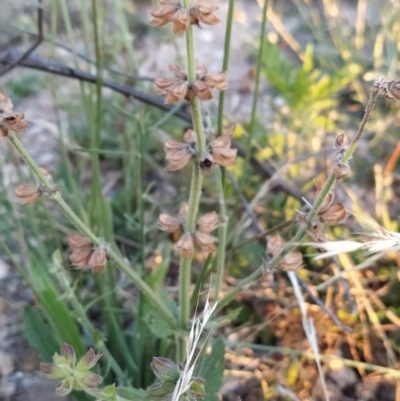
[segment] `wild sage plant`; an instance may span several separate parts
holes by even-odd
[[[160,27],[172,23],[173,33],[186,35],[187,70],[175,65],[168,66],[173,76],[157,78],[155,83],[158,93],[165,97],[165,103],[176,103],[185,99],[190,105],[193,123],[193,127],[184,134],[182,142],[168,139],[164,146],[168,163],[166,169],[172,172],[183,168],[190,163],[192,172],[188,202],[182,205],[176,217],[163,212],[158,219],[160,229],[169,232],[182,232],[176,246],[180,254],[179,279],[179,321],[158,295],[121,255],[117,249],[95,234],[87,224],[79,218],[64,200],[59,186],[54,183],[50,172],[36,164],[18,138],[17,133],[24,130],[26,126],[23,113],[15,113],[10,98],[0,93],[0,132],[19,153],[21,157],[38,180],[38,184],[21,184],[15,188],[15,195],[22,203],[29,204],[44,196],[52,200],[80,233],[69,236],[71,265],[79,269],[89,267],[93,273],[103,273],[108,259],[134,283],[170,327],[177,332],[178,350],[177,363],[155,355],[151,366],[156,376],[156,381],[148,388],[147,399],[179,401],[183,397],[190,400],[205,397],[204,380],[193,376],[196,361],[195,352],[201,336],[214,312],[220,310],[248,285],[253,283],[265,272],[265,268],[272,269],[279,265],[282,270],[295,271],[302,263],[302,254],[295,249],[308,232],[317,244],[326,242],[322,224],[337,224],[343,221],[347,214],[342,204],[334,204],[333,188],[336,182],[350,173],[349,162],[361,137],[378,93],[390,99],[400,99],[398,81],[377,80],[374,84],[364,117],[355,138],[350,142],[342,134],[337,137],[335,144],[335,161],[333,169],[326,182],[318,187],[317,198],[307,214],[299,214],[297,218],[298,228],[294,237],[287,243],[279,236],[269,237],[267,250],[270,260],[241,282],[221,299],[219,292],[224,264],[225,240],[216,247],[217,237],[211,234],[220,223],[226,228],[226,217],[220,168],[234,165],[237,151],[231,148],[232,127],[223,128],[220,117],[217,137],[211,141],[205,134],[201,102],[213,98],[212,90],[224,91],[227,87],[227,72],[208,73],[206,59],[203,65],[195,66],[194,31],[196,25],[214,25],[220,21],[215,14],[218,8],[199,0],[190,5],[189,0],[159,0],[159,5],[150,11],[152,17],[151,24]],[[101,357],[91,349],[77,364],[74,349],[65,343],[61,350],[61,355],[55,354],[52,365],[42,365],[43,374],[60,382],[59,394],[67,394],[73,390],[80,390],[101,400],[123,401],[137,398],[128,392],[120,393],[114,384],[99,390],[101,378],[90,371]],[[192,262],[196,251],[195,246],[206,254],[218,251],[218,269],[215,299],[219,300],[212,308],[208,302],[201,318],[193,319],[192,327],[189,332],[190,312],[190,294]],[[202,216],[198,214],[204,175],[212,174],[214,170],[217,176],[222,214],[222,220],[215,211],[209,211]],[[103,341],[98,341],[97,346],[118,378],[125,374]],[[90,333],[98,333],[74,297],[74,312],[81,317],[81,322]]]

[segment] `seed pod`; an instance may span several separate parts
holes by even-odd
[[[345,177],[349,174],[351,170],[349,165],[347,164],[338,164],[334,166],[333,170],[336,180],[339,180]]]
[[[282,260],[280,263],[280,267],[285,271],[295,271],[299,269],[303,262],[302,253],[296,250],[292,250],[294,251],[289,252]]]
[[[273,257],[279,255],[282,251],[285,244],[285,242],[283,238],[279,235],[272,235],[274,236],[269,236],[267,242],[267,254]]]
[[[75,249],[71,255],[69,257],[71,263],[74,267],[81,268],[89,265],[89,260],[91,256],[92,252],[92,249],[90,244],[90,247],[85,247],[77,249]]]
[[[323,243],[327,241],[325,234],[323,230],[322,226],[318,220],[312,222],[308,231],[309,234],[313,240],[313,242],[319,243]],[[316,248],[317,251],[321,253],[326,251],[325,250],[324,248]]]
[[[216,249],[214,245],[214,242],[218,241],[218,238],[207,233],[199,231],[196,231],[195,234],[194,239],[201,249],[207,252],[211,253],[216,251]]]
[[[92,242],[87,238],[83,236],[78,234],[75,234],[68,237],[68,241],[70,246],[73,250],[77,249],[88,248],[92,248]]]
[[[212,211],[202,216],[197,222],[197,229],[202,232],[208,233],[214,231],[217,227],[219,223],[219,219],[218,214],[214,211]]]
[[[331,204],[332,204],[335,197],[334,193],[332,192],[330,192],[325,198],[320,208],[319,213],[320,213],[324,212],[327,208],[329,208]],[[315,195],[317,199],[319,196],[324,186],[323,182],[320,182],[316,183],[316,193]]]
[[[185,203],[180,207],[178,217],[183,225],[184,224],[185,224],[187,219],[188,209],[188,205],[189,204]]]
[[[330,225],[335,225],[341,223],[345,221],[347,217],[347,212],[343,204],[339,203],[336,203],[323,212],[324,213],[319,214],[319,219],[322,223]]]
[[[158,220],[159,228],[164,231],[172,233],[177,231],[181,228],[181,223],[179,219],[164,213],[161,213]]]
[[[201,156],[200,159],[199,165],[201,170],[202,175],[209,175],[212,173],[214,165],[214,160],[212,156],[209,151],[204,151]]]
[[[0,119],[11,116],[13,113],[13,105],[9,97],[3,93],[0,92]]]
[[[393,80],[389,81],[385,81],[381,86],[380,91],[387,99],[395,99],[400,101],[400,80]]]
[[[30,204],[34,202],[42,195],[42,191],[39,187],[30,185],[28,184],[21,184],[14,188],[14,192],[18,199],[24,204]]]
[[[343,133],[342,133],[338,135],[335,140],[334,149],[336,153],[341,153],[348,147],[349,141],[348,137]]]
[[[189,233],[184,233],[179,240],[176,245],[178,250],[179,250],[182,257],[187,258],[192,258],[194,249],[193,236]]]
[[[107,259],[107,255],[106,251],[103,247],[99,246],[101,247],[96,248],[92,254],[91,255],[88,264],[91,268],[93,273],[100,273],[104,271],[106,266]]]

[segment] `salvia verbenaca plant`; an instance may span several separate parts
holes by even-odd
[[[205,380],[193,376],[198,356],[198,344],[212,314],[225,306],[246,286],[261,277],[266,268],[271,269],[278,267],[283,271],[294,272],[300,268],[303,262],[302,254],[295,249],[308,232],[318,247],[326,242],[323,225],[335,225],[344,222],[348,214],[343,204],[334,202],[334,184],[350,174],[349,162],[359,141],[378,95],[400,101],[400,81],[381,78],[375,81],[365,113],[357,134],[351,142],[343,133],[336,137],[334,149],[334,165],[331,173],[325,183],[317,185],[316,198],[307,214],[299,212],[297,217],[298,229],[293,238],[287,242],[279,235],[268,237],[266,253],[270,259],[220,299],[217,291],[214,298],[218,300],[211,308],[207,300],[202,317],[194,319],[189,332],[191,265],[197,249],[201,252],[209,254],[217,251],[218,238],[211,234],[219,225],[225,223],[213,209],[199,217],[199,208],[203,177],[220,168],[234,166],[237,150],[230,147],[233,131],[231,126],[219,131],[220,135],[210,141],[205,134],[201,101],[207,101],[213,98],[213,90],[224,91],[227,87],[227,71],[209,73],[203,65],[195,66],[193,27],[216,24],[220,21],[214,13],[219,9],[201,0],[195,0],[192,4],[187,0],[158,0],[159,5],[151,10],[151,25],[161,27],[171,23],[174,34],[186,34],[187,52],[187,71],[176,65],[167,66],[174,76],[155,79],[156,92],[165,97],[165,103],[171,104],[186,100],[191,109],[194,126],[183,135],[183,142],[167,139],[164,147],[168,164],[165,169],[172,172],[183,168],[190,163],[193,171],[190,186],[189,200],[180,208],[177,218],[162,212],[158,219],[160,229],[167,232],[181,234],[175,246],[180,255],[179,302],[179,318],[175,316],[158,295],[114,248],[96,235],[74,212],[64,200],[59,186],[55,185],[48,169],[39,167],[31,157],[16,135],[27,127],[23,114],[14,112],[11,100],[4,94],[0,93],[0,133],[18,152],[38,180],[39,184],[20,184],[13,190],[20,203],[28,204],[36,202],[45,195],[54,202],[80,233],[69,235],[68,241],[71,249],[70,262],[75,269],[89,268],[94,273],[102,273],[106,268],[108,260],[118,269],[128,276],[168,325],[177,332],[177,362],[155,355],[150,365],[157,379],[147,390],[147,399],[164,401],[195,400],[205,397]],[[124,401],[115,385],[99,388],[103,377],[91,372],[101,357],[91,349],[77,362],[74,348],[67,344],[63,344],[60,355],[56,353],[53,358],[53,364],[41,364],[41,370],[44,375],[59,382],[57,393],[64,396],[74,390],[83,391],[99,400]],[[122,371],[105,344],[99,341],[103,357],[117,375]]]

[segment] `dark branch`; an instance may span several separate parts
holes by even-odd
[[[36,41],[33,45],[11,64],[7,65],[4,69],[0,71],[0,77],[6,74],[12,70],[20,64],[30,56],[39,46],[43,41],[44,36],[43,33],[43,0],[38,0],[38,12],[37,16],[38,20],[38,31]]]
[[[31,55],[21,60],[21,52],[15,49],[8,49],[4,55],[0,56],[0,64],[7,66],[12,65],[19,59],[18,66],[29,68],[64,77],[77,79],[81,81],[92,83],[96,83],[96,76],[81,70],[72,68],[60,63],[52,61],[37,55]],[[124,85],[109,79],[103,79],[103,86],[111,89],[116,92],[123,94],[125,96],[132,97],[144,103],[158,108],[165,111],[171,111],[172,107],[163,103],[163,99],[158,96],[148,94],[132,87]],[[250,157],[250,163],[254,170],[262,176],[268,179],[275,173],[275,169],[269,165],[261,163],[253,157]],[[302,199],[302,194],[300,190],[295,187],[290,185],[282,180],[277,180],[276,187],[288,194],[300,200]],[[182,109],[175,110],[175,116],[188,123],[192,122],[190,113]],[[233,140],[233,147],[238,148],[238,154],[241,158],[245,156],[245,149],[238,143]]]

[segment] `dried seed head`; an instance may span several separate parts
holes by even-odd
[[[194,238],[196,243],[201,249],[202,250],[209,253],[215,252],[216,250],[214,243],[218,241],[218,238],[209,234],[209,233],[198,231],[196,231],[195,234]]]
[[[193,236],[189,233],[184,233],[179,240],[176,245],[178,250],[180,251],[180,255],[185,258],[191,258],[193,257],[194,247]]]
[[[343,133],[342,133],[338,135],[335,140],[334,149],[337,152],[342,152],[344,148],[346,150],[349,144],[349,140],[347,136]]]
[[[168,66],[169,70],[173,72],[174,76],[175,77],[169,78],[164,77],[160,78],[156,78],[155,83],[157,89],[157,93],[163,96],[166,96],[165,103],[168,104],[178,103],[180,101],[184,99],[187,94],[188,90],[188,86],[187,75],[179,66],[173,64]]]
[[[209,144],[210,152],[212,156],[214,163],[227,167],[235,165],[235,160],[237,153],[237,149],[231,149],[231,141],[232,137],[228,133],[220,136]]]
[[[179,33],[184,32],[189,24],[189,20],[190,20],[188,11],[182,7],[179,0],[159,0],[159,6],[154,8],[149,11],[153,18],[149,23],[153,26],[160,27],[165,25],[169,23],[173,23],[173,33]]]
[[[92,246],[90,245],[89,247],[76,248],[73,252],[69,257],[69,259],[72,265],[73,266],[77,268],[81,268],[85,267],[89,265],[89,260],[91,256],[92,252]]]
[[[3,118],[0,122],[0,134],[4,137],[8,136],[8,132],[11,130],[12,131],[18,132],[22,131],[27,128],[27,125],[24,120],[24,115],[23,113],[19,113],[8,117]]]
[[[333,192],[330,192],[325,198],[319,210],[319,213],[323,213],[324,211],[328,209],[333,202],[334,198],[335,197]],[[316,196],[317,199],[318,197],[321,192],[323,188],[323,184],[321,183],[317,183]]]
[[[388,99],[392,99],[399,100],[400,102],[400,80],[396,79],[397,80],[386,81],[382,82],[379,88],[379,90],[380,94],[384,96]]]
[[[296,250],[292,250],[294,251],[289,252],[282,260],[280,263],[280,267],[285,271],[296,271],[299,269],[303,262],[302,253]]]
[[[189,204],[185,203],[180,207],[178,217],[182,225],[183,225],[186,223],[188,212],[188,205]]]
[[[177,218],[176,218],[164,213],[161,213],[159,217],[158,222],[159,228],[163,231],[169,232],[172,233],[180,230],[181,226],[181,221]]]
[[[3,93],[0,92],[0,119],[2,119],[6,117],[10,117],[13,113],[13,105],[9,97]]]
[[[14,188],[14,192],[18,199],[24,204],[30,204],[34,202],[41,196],[43,192],[40,188],[40,187],[27,184],[22,184]]]
[[[24,113],[13,113],[13,106],[11,101],[6,94],[0,92],[0,135],[5,138],[8,134],[9,130],[16,131],[14,132],[19,132],[27,128],[27,125],[24,120]]]
[[[336,180],[339,180],[345,177],[350,174],[351,169],[349,165],[347,164],[338,164],[333,167],[333,170]]]
[[[79,234],[69,235],[68,240],[69,244],[71,248],[75,251],[77,249],[88,248],[92,248],[92,242],[87,238]]]
[[[342,223],[347,219],[347,212],[343,204],[339,203],[336,203],[331,206],[322,213],[319,214],[319,219],[322,223],[330,225],[334,225]]]
[[[173,15],[171,18],[171,21],[173,25],[173,33],[177,34],[186,31],[190,21],[189,13],[187,10],[183,8],[179,8]]]
[[[213,160],[214,160],[210,152],[206,150],[205,150],[200,157],[199,166],[201,170],[202,175],[209,175],[212,173],[214,165]]]
[[[197,222],[197,229],[202,232],[209,233],[215,230],[217,227],[219,223],[219,219],[218,214],[214,211],[212,211],[202,216]]]
[[[323,230],[322,226],[319,221],[313,221],[310,226],[308,232],[311,237],[313,240],[313,242],[319,243],[323,243],[327,241],[325,234]],[[325,248],[317,248],[317,251],[321,253],[325,252]]]
[[[269,236],[267,240],[267,254],[270,256],[274,257],[282,252],[285,242],[283,238],[279,235],[272,235],[274,236]]]
[[[211,89],[225,90],[228,87],[227,82],[227,72],[222,72],[215,74],[207,74],[207,70],[203,67],[196,68],[196,81],[189,83],[187,75],[181,68],[176,65],[169,65],[169,69],[173,72],[174,77],[170,78],[156,78],[155,83],[157,89],[157,93],[163,96],[166,96],[165,103],[168,104],[176,103],[184,99],[190,102],[196,95],[202,100],[208,100],[212,99]]]
[[[166,154],[166,158],[169,162],[169,165],[165,168],[170,171],[175,171],[180,169],[184,167],[193,157],[196,153],[197,149],[196,134],[194,130],[188,129],[184,135],[184,141],[183,143],[170,139],[166,141],[164,147]]]
[[[93,273],[101,273],[105,270],[107,259],[107,254],[105,248],[101,246],[97,248],[96,248],[89,258],[88,264],[91,268]]]
[[[218,10],[218,7],[208,5],[205,1],[197,0],[194,5],[194,6],[190,8],[189,12],[190,16],[190,23],[193,25],[198,25],[199,27],[199,22],[209,25],[214,25],[221,21],[214,15],[214,11]]]

